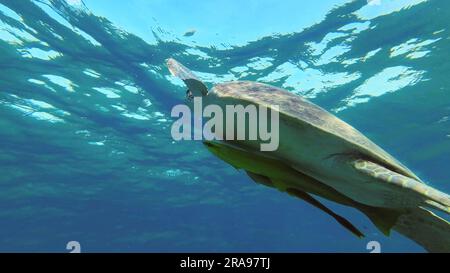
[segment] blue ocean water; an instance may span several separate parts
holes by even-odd
[[[368,236],[359,240],[321,212],[307,204],[275,190],[255,184],[244,174],[214,157],[198,142],[174,142],[170,134],[170,109],[184,100],[185,88],[169,74],[165,64],[167,58],[174,57],[195,71],[208,85],[231,80],[253,80],[279,86],[309,99],[351,124],[399,159],[430,184],[443,191],[450,192],[450,77],[450,39],[449,32],[450,2],[439,0],[364,0],[284,1],[283,6],[273,0],[227,1],[132,0],[128,1],[89,0],[0,0],[0,251],[66,252],[67,241],[79,241],[83,252],[107,251],[158,252],[200,251],[235,252],[367,252],[366,243],[376,239],[384,252],[424,252],[421,247],[395,232],[386,238],[357,210],[325,202],[334,210],[348,218]]]

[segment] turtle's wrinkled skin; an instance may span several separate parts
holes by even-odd
[[[246,170],[252,180],[264,185],[276,188],[302,199],[332,216],[343,226],[358,236],[360,232],[346,220],[332,212],[309,194],[316,195],[341,204],[355,208],[367,215],[376,226],[387,236],[392,228],[415,241],[431,252],[450,252],[450,223],[427,209],[438,209],[450,215],[450,196],[423,183],[415,174],[353,127],[316,105],[299,96],[282,89],[261,83],[245,81],[229,82],[216,85],[209,92],[203,83],[185,67],[171,58],[167,64],[171,73],[184,81],[193,95],[203,97],[205,104],[217,104],[225,110],[226,105],[252,105],[278,109],[279,115],[279,145],[277,151],[267,152],[259,152],[262,141],[232,140],[218,141],[205,144],[210,151],[221,159],[237,168]]]

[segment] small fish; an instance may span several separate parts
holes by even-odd
[[[191,29],[191,30],[186,31],[183,36],[185,37],[189,37],[193,36],[196,32],[196,31],[195,29]]]

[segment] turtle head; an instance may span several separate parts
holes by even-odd
[[[167,61],[167,66],[169,70],[172,75],[181,79],[185,83],[188,88],[186,92],[186,97],[190,100],[196,97],[202,97],[208,95],[208,89],[204,83],[191,71],[183,65],[174,59],[170,57]]]

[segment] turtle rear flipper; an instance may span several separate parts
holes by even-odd
[[[188,96],[191,95],[195,97],[200,97],[208,95],[208,89],[204,83],[191,71],[183,65],[174,59],[170,57],[167,61],[167,65],[169,70],[172,75],[179,78],[184,81],[188,88]]]
[[[372,207],[361,204],[358,203],[355,207],[367,216],[371,221],[384,235],[389,236],[392,228],[394,227],[399,218],[404,212],[400,210],[396,210],[387,208]]]

